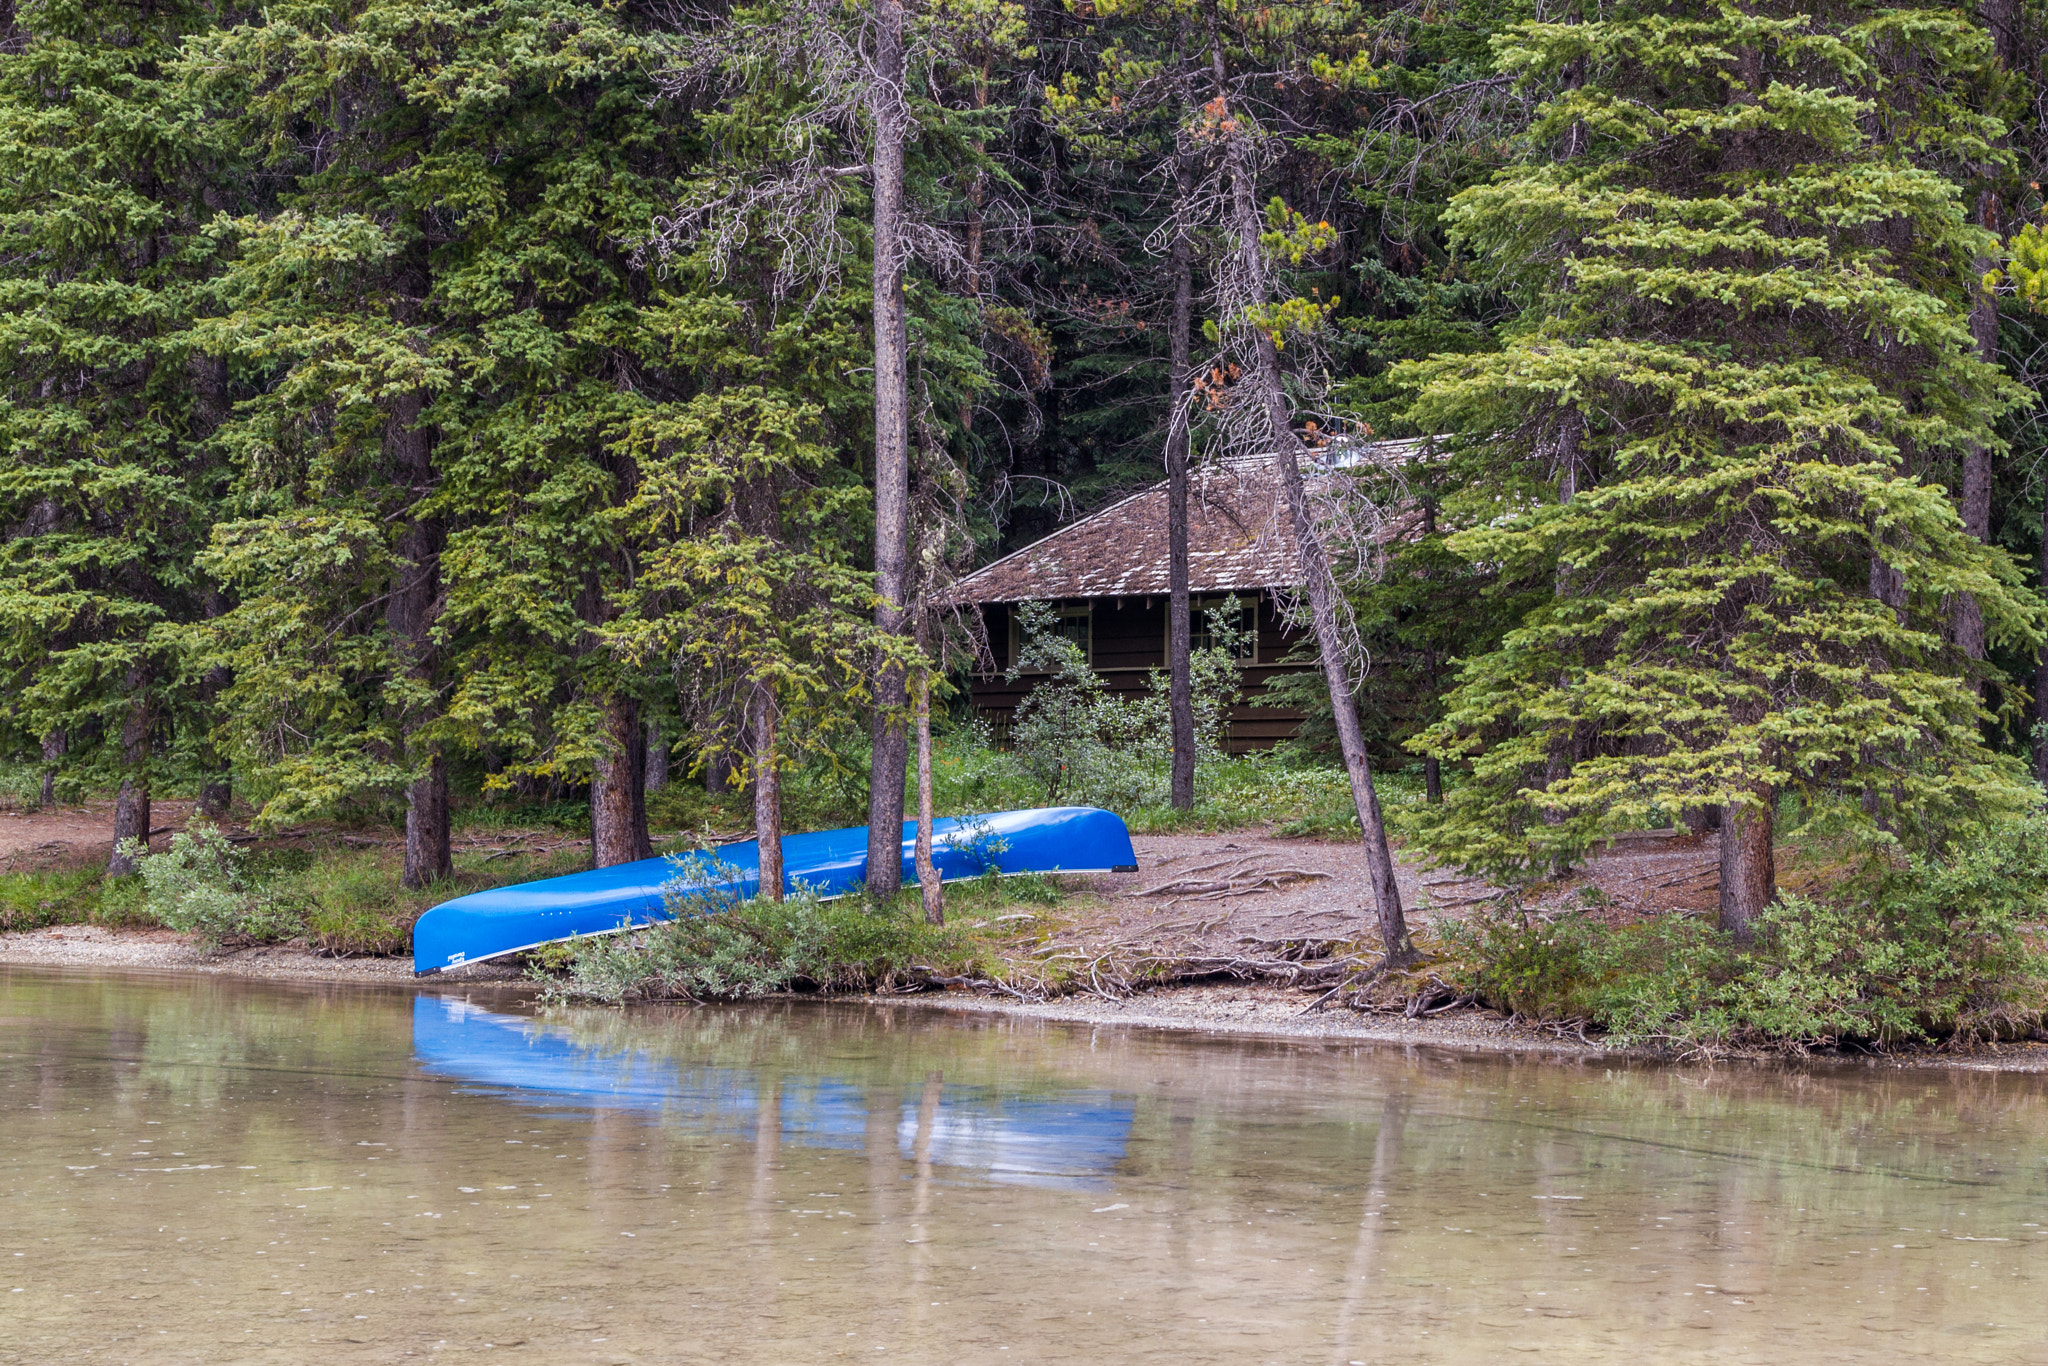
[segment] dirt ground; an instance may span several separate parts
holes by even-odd
[[[1350,842],[1282,838],[1253,830],[1207,835],[1134,836],[1139,871],[1086,879],[1097,901],[1074,925],[1081,932],[1191,957],[1250,956],[1300,941],[1348,941],[1377,935],[1368,867],[1362,845]],[[1586,903],[1588,888],[1598,888],[1598,913],[1619,923],[1645,915],[1712,912],[1718,899],[1718,836],[1655,831],[1617,838],[1580,873],[1540,889],[1532,904]],[[1434,917],[1461,918],[1499,891],[1486,883],[1396,857],[1396,875],[1411,929]]]
[[[45,808],[34,812],[0,809],[0,871],[43,871],[105,863],[112,853],[113,802],[109,801]],[[160,851],[171,833],[184,829],[195,804],[187,799],[152,802],[152,847]]]

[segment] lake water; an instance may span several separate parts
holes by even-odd
[[[0,1362],[384,1363],[406,1358],[518,1362],[1500,1362],[2043,1362],[2048,1346],[2048,1077],[1891,1071],[1621,1068],[1383,1048],[1209,1040],[897,1009],[799,1004],[532,1017],[516,993],[457,995],[203,980],[92,977],[0,968]]]

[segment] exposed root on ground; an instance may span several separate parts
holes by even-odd
[[[1449,959],[1424,947],[1393,961],[1353,937],[1239,935],[1225,945],[1191,943],[1192,933],[1170,948],[1160,942],[1163,931],[1186,929],[1199,935],[1229,916],[1209,922],[1146,926],[1143,935],[1085,940],[1070,929],[1054,930],[1042,939],[1010,946],[980,975],[943,976],[921,968],[906,989],[953,987],[992,992],[1027,1001],[1042,1001],[1073,993],[1120,1001],[1148,988],[1207,981],[1258,982],[1316,993],[1304,1013],[1336,1005],[1362,1012],[1420,1018],[1475,1004],[1474,994],[1443,975],[1454,970]]]
[[[1184,869],[1172,880],[1132,893],[1139,898],[1168,897],[1167,909],[1172,909],[1182,904],[1221,901],[1276,891],[1302,882],[1329,879],[1331,874],[1321,871],[1261,864],[1263,854],[1256,851]]]

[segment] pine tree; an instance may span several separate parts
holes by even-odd
[[[2035,642],[2043,610],[2007,555],[1970,537],[1945,491],[1922,472],[1996,442],[1990,420],[2019,396],[1976,352],[1968,326],[1977,260],[1989,247],[1955,185],[1925,163],[1932,157],[1993,157],[1998,124],[1969,105],[1990,58],[1985,35],[1950,10],[1626,4],[1581,23],[1523,23],[1498,43],[1507,70],[1564,87],[1541,110],[1526,163],[1455,199],[1449,216],[1462,247],[1505,271],[1523,293],[1523,319],[1498,355],[1441,358],[1407,368],[1419,426],[1464,434],[1457,458],[1467,480],[1456,550],[1553,594],[1492,652],[1464,663],[1446,718],[1423,738],[1423,751],[1471,765],[1471,776],[1415,826],[1429,853],[1476,870],[1514,875],[1580,856],[1600,833],[1721,808],[1721,923],[1740,935],[1775,894],[1774,820],[1787,798],[1813,804],[1849,827],[1933,839],[1973,815],[2030,800],[2014,763],[1986,747],[1976,682],[1992,672],[1945,636],[1949,603],[1972,594],[1992,641]],[[1551,154],[1568,137],[1584,148],[1566,160]]]

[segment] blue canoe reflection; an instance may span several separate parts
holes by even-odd
[[[697,1066],[635,1048],[604,1049],[577,1042],[565,1028],[541,1020],[495,1013],[457,999],[422,996],[414,999],[414,1052],[426,1072],[473,1084],[475,1091],[526,1104],[585,1112],[593,1108],[634,1110],[701,1133],[753,1137],[767,1085],[751,1070]],[[1125,1154],[1133,1116],[1131,1104],[1105,1091],[1069,1091],[1047,1096],[1006,1095],[988,1088],[947,1084],[931,1117],[927,1152],[934,1165],[1000,1182],[1088,1189],[1105,1188]],[[785,1074],[774,1081],[781,1142],[798,1146],[860,1150],[868,1146],[871,1123],[868,1093],[847,1078]],[[900,1157],[914,1159],[920,1127],[920,1097],[913,1093],[888,1112],[871,1117],[892,1131]]]

